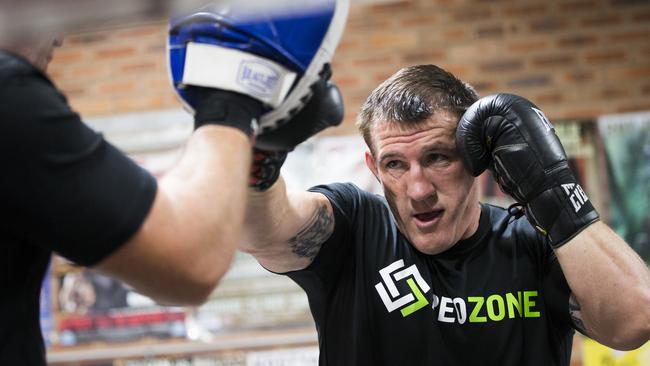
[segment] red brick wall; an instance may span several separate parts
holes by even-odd
[[[601,114],[650,109],[650,1],[584,0],[562,1],[481,1],[444,0],[432,1],[403,0],[390,6],[363,7],[357,6],[353,10],[346,35],[336,57],[335,67],[336,79],[344,88],[350,119],[372,87],[402,65],[424,63],[438,64],[474,85],[481,94],[505,91],[527,96],[538,104],[554,119],[594,117]]]
[[[71,103],[83,116],[105,115],[135,111],[147,111],[174,107],[178,105],[170,89],[165,61],[165,42],[166,36],[164,22],[124,29],[68,36],[65,40],[62,48],[55,52],[55,56],[49,71],[57,83],[68,96]]]
[[[400,0],[381,6],[353,5],[346,33],[335,57],[334,78],[342,88],[347,108],[346,123],[336,133],[355,132],[352,123],[361,102],[377,84],[401,66],[420,63],[434,63],[448,69],[475,86],[481,94],[505,91],[527,96],[541,106],[552,119],[596,117],[601,114],[650,109],[650,2],[629,0],[512,1],[464,0]],[[169,89],[165,61],[165,22],[139,27],[71,36],[57,53],[51,71],[54,78],[68,95],[73,105],[84,115],[100,115],[174,107],[178,105]]]
[[[399,68],[409,64],[434,63],[448,69],[475,86],[481,94],[503,91],[521,94],[533,100],[553,119],[590,118],[603,114],[650,109],[650,2],[641,0],[490,1],[486,0],[395,0],[382,5],[353,4],[347,29],[334,61],[334,79],[342,88],[347,108],[346,123],[332,133],[354,133],[353,121],[360,104],[376,85]],[[98,115],[178,107],[169,87],[165,62],[165,21],[138,27],[70,36],[56,55],[51,70],[53,76],[82,115]]]

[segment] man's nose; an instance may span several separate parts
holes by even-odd
[[[411,167],[409,174],[409,179],[407,189],[407,194],[409,198],[415,201],[422,201],[430,198],[435,196],[435,189],[434,185],[427,176],[425,172],[420,165],[415,165]]]

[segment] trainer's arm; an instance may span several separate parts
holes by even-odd
[[[209,125],[196,130],[188,143],[183,158],[159,182],[159,186],[153,206],[139,231],[123,246],[99,264],[97,268],[131,285],[140,292],[164,303],[187,304],[199,304],[205,300],[228,269],[239,241],[247,192],[247,181],[251,158],[249,137],[237,129],[213,125]]]
[[[556,250],[559,261],[573,294],[571,315],[575,324],[583,329],[584,333],[601,343],[616,349],[627,350],[639,347],[650,339],[650,272],[646,264],[625,242],[604,223],[596,222],[585,229],[570,241]]]
[[[322,194],[310,192],[287,192],[284,181],[281,176],[276,183],[264,192],[249,191],[249,198],[245,218],[243,241],[239,248],[243,251],[252,254],[262,266],[272,271],[282,273],[290,271],[303,269],[310,265],[319,251],[322,245],[331,235],[334,229],[334,218],[332,206],[328,199]]]

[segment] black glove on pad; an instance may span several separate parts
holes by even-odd
[[[198,101],[195,114],[195,129],[207,124],[212,124],[233,127],[241,130],[248,136],[252,138],[257,128],[257,122],[263,111],[263,104],[259,101],[243,94],[217,89],[198,87],[192,87],[192,93],[198,94]]]

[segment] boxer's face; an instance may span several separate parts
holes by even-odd
[[[428,254],[438,254],[448,249],[458,241],[472,235],[477,230],[480,214],[476,180],[465,168],[456,150],[455,135],[458,117],[447,111],[437,111],[428,121],[416,126],[402,126],[395,123],[377,122],[373,124],[372,137],[373,153],[366,152],[366,163],[383,185],[384,193],[401,231],[419,251]]]

